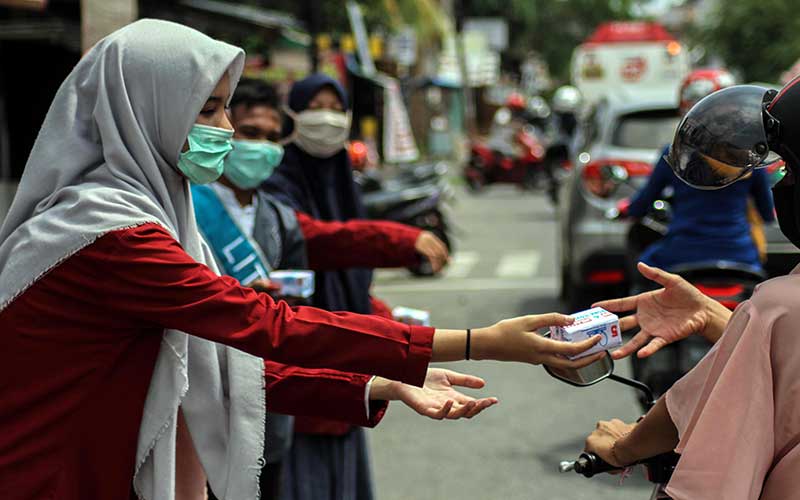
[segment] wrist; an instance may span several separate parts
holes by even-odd
[[[728,308],[709,297],[707,299],[707,306],[705,311],[706,319],[706,324],[701,334],[705,339],[712,343],[716,343],[719,339],[724,331],[730,318],[732,313]]]
[[[371,400],[376,400],[389,401],[398,399],[397,396],[398,390],[400,383],[380,377],[376,377],[373,381],[370,389],[369,398]]]
[[[470,354],[470,360],[479,360],[496,359],[496,355],[494,347],[496,343],[496,325],[488,327],[471,329]]]
[[[617,461],[617,465],[621,467],[625,467],[635,463],[639,460],[631,446],[631,441],[630,437],[633,432],[628,432],[615,441],[612,447],[611,452],[613,459]]]

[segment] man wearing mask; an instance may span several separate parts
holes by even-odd
[[[320,271],[358,266],[400,267],[412,264],[420,257],[414,243],[421,237],[421,231],[398,224],[378,221],[322,222],[288,207],[266,193],[255,190],[272,172],[282,159],[284,149],[277,142],[281,136],[282,123],[277,94],[273,87],[259,80],[242,79],[232,97],[230,112],[234,133],[233,149],[226,158],[223,176],[216,182],[206,185],[193,185],[192,192],[199,227],[224,272],[250,287],[276,295],[279,291],[269,281],[269,271],[279,269],[309,269]],[[265,457],[266,465],[261,475],[262,499],[279,497],[282,462],[291,444],[293,418],[285,415],[267,414],[267,430],[268,452]],[[283,366],[268,363],[267,371],[282,372]]]

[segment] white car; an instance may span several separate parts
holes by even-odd
[[[626,237],[630,223],[610,217],[619,200],[630,197],[644,185],[664,147],[672,141],[679,119],[677,104],[672,96],[661,93],[656,95],[638,92],[634,95],[616,95],[599,100],[583,124],[577,142],[574,172],[563,186],[562,197],[564,201],[559,211],[562,298],[569,299],[571,310],[578,310],[588,305],[594,300],[627,291]],[[621,176],[627,182],[617,182]]]

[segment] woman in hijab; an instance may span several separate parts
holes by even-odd
[[[282,202],[317,219],[328,221],[347,221],[366,217],[360,193],[354,181],[349,158],[344,146],[349,135],[351,118],[346,93],[338,81],[324,74],[314,74],[294,84],[288,96],[289,133],[290,141],[286,146],[282,163],[265,183],[264,188]],[[372,493],[367,446],[363,430],[343,423],[311,418],[297,418],[295,422],[295,435],[287,463],[283,494],[285,500],[316,500],[326,498],[333,500],[371,500]],[[371,269],[352,268],[345,270],[318,272],[312,305],[331,311],[347,311],[368,314],[382,314],[381,302],[370,297]],[[447,260],[446,247],[431,233],[416,231],[411,233],[405,244],[412,248],[420,243],[424,249],[426,242],[439,250],[431,254],[434,262]],[[369,249],[373,255],[389,254],[388,249]],[[315,483],[305,481],[307,477],[316,477]]]
[[[367,373],[421,386],[429,361],[471,357],[575,365],[557,356],[589,347],[544,341],[529,331],[546,324],[567,324],[569,319],[560,315],[532,316],[514,319],[472,332],[411,327],[379,318],[286,306],[218,274],[208,247],[201,240],[194,218],[188,182],[210,182],[218,177],[233,134],[224,109],[243,67],[243,51],[185,27],[164,21],[140,20],[106,37],[84,56],[57,92],[28,161],[16,196],[0,231],[0,332],[5,358],[0,365],[0,498],[7,500],[38,498],[81,500],[132,498],[163,500],[204,498],[206,479],[219,498],[257,499],[264,439],[265,394],[287,382],[282,377],[265,378],[264,362],[287,364],[286,379],[319,376],[329,389],[305,395],[319,404],[299,408],[312,414],[365,421],[364,410],[365,381],[357,388],[337,386],[335,372]],[[398,384],[378,377],[366,393],[373,402],[367,426],[376,424],[386,406],[380,402],[398,397]],[[277,397],[269,406],[284,414],[298,411],[295,399]],[[455,396],[441,406],[445,417],[455,405],[479,409],[475,402],[454,403]]]
[[[316,219],[327,221],[342,221],[367,218],[360,192],[354,181],[348,155],[344,146],[349,136],[351,119],[346,92],[338,81],[324,74],[314,74],[294,84],[290,90],[287,113],[291,119],[287,131],[291,140],[285,147],[282,163],[263,185],[264,189],[289,206]],[[318,273],[316,291],[312,301],[315,306],[333,311],[342,310],[367,314],[374,312],[369,293],[373,273],[366,269],[352,269],[347,271]],[[440,267],[447,261],[447,249],[441,241],[429,232],[411,228],[403,237],[404,244],[414,248],[433,261],[434,267]],[[384,249],[376,248],[372,252],[381,253]]]

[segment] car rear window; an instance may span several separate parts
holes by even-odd
[[[659,149],[671,142],[680,119],[677,110],[650,111],[633,113],[620,117],[612,138],[612,144],[619,147],[642,149]]]

